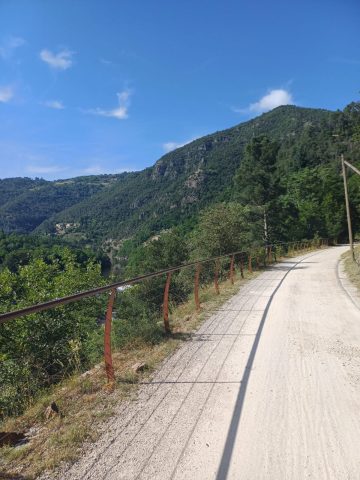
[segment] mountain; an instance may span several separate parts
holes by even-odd
[[[286,172],[333,161],[339,151],[340,140],[333,136],[344,129],[343,113],[292,106],[283,106],[229,129],[211,134],[196,140],[161,157],[153,166],[142,171],[115,175],[90,176],[52,182],[42,180],[10,179],[0,181],[0,229],[11,231],[62,234],[99,242],[111,239],[122,240],[139,233],[145,238],[161,230],[185,221],[190,221],[198,211],[208,205],[231,197],[233,186],[233,177],[241,162],[245,147],[254,136],[265,135],[279,142],[281,146],[278,155],[278,169]]]
[[[85,176],[67,180],[49,181],[41,179],[20,178],[0,179],[0,229],[7,233],[13,232],[24,233],[31,233],[43,222],[55,214],[64,210],[69,207],[82,201],[109,187],[125,174],[115,175]]]

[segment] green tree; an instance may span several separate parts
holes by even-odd
[[[28,404],[39,389],[58,381],[75,369],[85,368],[91,364],[97,354],[96,348],[97,336],[102,333],[96,321],[104,308],[104,299],[92,297],[69,305],[15,319],[0,326],[0,382],[2,386],[0,394],[0,415],[18,413]],[[0,271],[0,311],[5,312],[67,295],[96,286],[101,285],[104,281],[101,275],[100,266],[90,262],[82,266],[77,263],[74,254],[68,249],[62,252],[61,259],[55,258],[53,262],[47,263],[42,259],[34,259],[29,264],[20,267],[15,274],[6,268]]]
[[[244,157],[238,170],[235,175],[235,189],[234,198],[250,208],[252,225],[257,226],[255,230],[254,235],[258,240],[262,237],[267,242],[273,237],[277,218],[276,200],[279,194],[279,184],[278,177],[276,173],[277,157],[280,146],[278,142],[270,140],[267,136],[260,136],[255,138],[246,146]],[[258,228],[262,224],[262,228]]]
[[[190,238],[190,243],[193,257],[198,258],[207,258],[237,251],[245,250],[251,241],[252,237],[252,227],[250,224],[250,209],[236,202],[231,202],[227,203],[221,203],[207,209],[200,214],[198,224]]]

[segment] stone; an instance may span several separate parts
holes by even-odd
[[[45,413],[45,417],[47,420],[51,418],[60,414],[59,409],[56,403],[54,401],[46,408]]]
[[[142,372],[148,368],[148,365],[145,363],[137,362],[139,363],[136,363],[131,367],[132,369],[135,373],[139,373]]]

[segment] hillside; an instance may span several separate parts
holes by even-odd
[[[336,114],[328,111],[305,109],[294,107],[281,107],[255,119],[224,131],[218,132],[196,140],[189,144],[165,155],[152,167],[118,181],[108,189],[54,216],[42,224],[37,231],[54,232],[55,224],[61,222],[80,223],[79,231],[89,237],[101,239],[108,238],[127,238],[142,228],[144,238],[163,228],[167,228],[189,218],[205,206],[228,197],[231,192],[233,175],[240,164],[244,148],[253,136],[265,134],[282,141],[285,149],[296,148],[302,137],[315,128],[329,128],[336,120]]]
[[[53,181],[53,182],[40,179],[20,178],[0,179],[0,229],[7,233],[13,232],[24,233],[30,233],[36,229],[40,224],[53,215],[109,187],[121,177],[126,175],[123,174],[119,175],[108,175],[77,177],[73,179]]]
[[[334,161],[339,152],[340,141],[332,135],[344,129],[344,113],[290,106],[283,106],[229,129],[205,136],[163,156],[151,167],[139,172],[109,176],[84,177],[58,182],[46,182],[42,180],[15,179],[3,180],[6,185],[14,181],[14,190],[0,196],[5,198],[0,206],[0,227],[7,231],[58,233],[58,225],[70,225],[70,231],[78,237],[101,242],[107,239],[124,239],[140,233],[144,238],[160,230],[193,218],[196,213],[204,207],[217,201],[231,198],[234,175],[241,162],[245,146],[256,136],[265,135],[281,143],[277,161],[279,171],[289,172]]]

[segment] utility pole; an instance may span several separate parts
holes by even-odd
[[[346,210],[347,215],[348,231],[350,247],[353,260],[355,260],[355,257],[353,245],[353,239],[350,212],[348,195],[347,180],[347,173],[345,165],[344,156],[345,155],[341,154],[342,171],[343,175],[344,187],[345,196]]]

